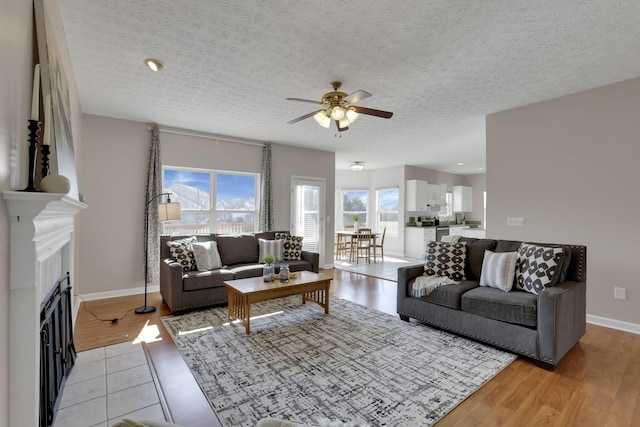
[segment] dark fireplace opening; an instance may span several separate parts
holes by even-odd
[[[76,353],[73,340],[73,334],[72,315],[70,274],[68,273],[56,283],[41,304],[40,325],[40,427],[47,427],[53,424],[56,409],[60,399],[61,392],[67,377],[76,360]]]

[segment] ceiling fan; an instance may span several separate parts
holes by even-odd
[[[332,120],[336,123],[337,128],[339,132],[348,130],[348,126],[352,123],[362,114],[374,116],[389,119],[394,114],[390,112],[353,105],[361,100],[372,96],[370,93],[363,90],[359,90],[349,95],[343,92],[339,91],[342,83],[337,81],[331,83],[332,91],[324,94],[321,101],[316,101],[298,98],[285,98],[287,100],[317,104],[323,106],[319,109],[287,122],[287,124],[293,124],[313,116],[319,125],[325,128],[329,128]]]

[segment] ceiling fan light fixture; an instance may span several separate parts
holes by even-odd
[[[356,112],[355,108],[351,107],[347,109],[346,113],[346,117],[349,123],[350,124],[354,122],[358,119],[359,115],[360,114]]]
[[[350,170],[354,172],[360,172],[364,170],[364,164],[363,164],[360,162],[355,162],[350,165]]]
[[[155,72],[160,71],[163,67],[164,66],[162,62],[156,59],[150,58],[148,58],[143,61],[145,65]]]
[[[344,118],[345,116],[345,112],[343,108],[339,106],[333,106],[331,110],[331,118],[334,120],[338,120],[338,121]]]
[[[325,128],[329,128],[330,126],[331,120],[325,110],[320,110],[322,111],[319,111],[313,116],[317,123],[321,126]]]

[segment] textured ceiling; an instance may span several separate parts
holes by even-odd
[[[83,112],[229,136],[336,151],[336,169],[346,169],[351,161],[363,161],[368,169],[391,166],[411,165],[464,174],[475,173],[485,166],[485,118],[488,114],[623,80],[640,76],[640,1],[506,0],[394,0],[261,1],[257,0],[59,0]],[[357,105],[395,112],[390,120],[364,115],[338,138],[334,127],[324,130],[311,118],[290,126],[285,122],[314,110],[314,105],[284,100],[289,97],[319,100],[334,80],[341,80],[346,94],[362,89],[374,94]],[[148,56],[162,60],[166,68],[154,74],[141,61]]]

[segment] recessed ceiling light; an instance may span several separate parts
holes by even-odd
[[[160,71],[163,67],[164,66],[162,62],[156,59],[150,58],[148,58],[143,61],[151,70],[155,72]]]
[[[462,166],[465,164],[462,162],[457,163],[458,166]]]
[[[479,167],[478,170],[482,171],[485,169],[483,167]]]

